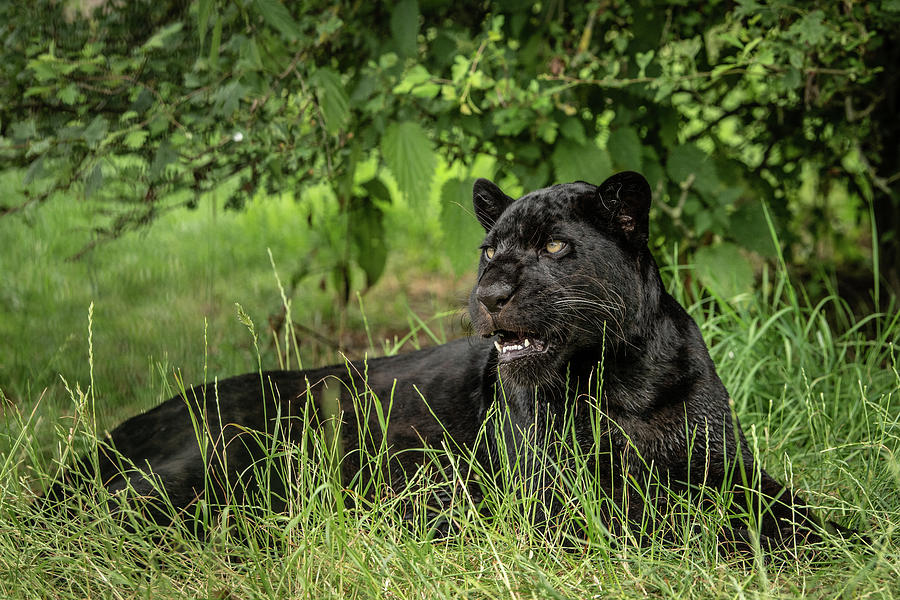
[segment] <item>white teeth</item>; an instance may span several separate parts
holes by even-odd
[[[521,344],[506,343],[502,343],[496,340],[495,339],[494,344],[500,354],[505,354],[510,352],[523,350],[532,346],[532,342],[528,338],[524,338]]]

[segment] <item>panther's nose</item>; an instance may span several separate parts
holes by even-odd
[[[496,282],[489,285],[479,287],[476,295],[478,300],[486,309],[490,313],[495,313],[502,309],[509,300],[512,295],[513,290],[512,286],[501,282]]]

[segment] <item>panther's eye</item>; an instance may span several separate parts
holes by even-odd
[[[556,241],[549,241],[545,247],[546,251],[551,254],[556,254],[562,251],[566,246],[566,242]]]
[[[488,246],[483,249],[483,252],[486,258],[489,260],[493,259],[496,250],[494,247]]]

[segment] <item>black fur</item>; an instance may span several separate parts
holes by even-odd
[[[261,453],[253,432],[280,429],[296,440],[307,425],[298,416],[319,424],[342,413],[343,478],[348,482],[363,469],[356,449],[361,438],[376,447],[385,440],[393,453],[389,478],[400,481],[423,463],[423,452],[398,451],[440,446],[451,438],[453,446],[469,449],[493,472],[513,472],[528,493],[544,501],[538,519],[555,519],[566,496],[555,474],[573,457],[553,450],[556,441],[572,434],[579,448],[595,457],[589,464],[607,495],[603,511],[611,531],[639,519],[646,508],[664,522],[672,495],[648,493],[654,482],[703,502],[711,489],[732,497],[731,512],[757,512],[759,530],[765,543],[786,545],[815,538],[817,528],[805,504],[755,464],[695,322],[663,288],[656,263],[646,247],[650,190],[642,175],[626,171],[596,186],[581,181],[542,189],[513,200],[487,179],[474,185],[474,213],[487,232],[476,282],[468,306],[476,337],[407,354],[301,372],[270,372],[240,376],[197,388],[123,424],[111,432],[109,443],[118,452],[100,451],[99,476],[110,490],[123,489],[127,479],[140,496],[154,498],[158,491],[146,474],[124,467],[121,456],[145,471],[149,467],[176,507],[188,508],[205,494],[211,502],[241,493],[251,483],[246,475]],[[79,473],[93,473],[92,462],[85,459],[47,493],[60,498]],[[206,460],[202,458],[191,419],[191,406],[207,423]],[[374,410],[358,410],[376,400],[393,408],[384,440]],[[724,529],[723,537],[739,545],[749,539],[745,522]],[[340,412],[323,406],[329,385],[340,398]],[[369,391],[354,403],[348,390]],[[278,495],[285,482],[272,480],[272,493]]]

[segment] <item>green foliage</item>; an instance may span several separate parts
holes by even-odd
[[[479,225],[471,208],[471,198],[474,179],[465,179],[453,178],[446,181],[441,190],[441,224],[443,231],[448,232],[446,243],[443,249],[447,254],[453,269],[459,275],[472,269],[472,251],[478,247],[484,238],[484,232]]]
[[[428,193],[436,165],[434,151],[426,133],[420,125],[410,121],[389,125],[384,134],[381,147],[385,162],[396,178],[399,186],[409,202],[414,204],[421,203]]]
[[[100,204],[95,242],[151,222],[166,211],[227,195],[227,207],[241,208],[251,196],[292,190],[301,202],[308,190],[323,183],[330,187],[337,210],[321,226],[335,230],[322,237],[335,242],[316,256],[338,256],[333,272],[346,297],[352,264],[361,267],[370,286],[383,269],[388,232],[380,223],[391,194],[372,197],[368,181],[396,181],[401,197],[433,221],[432,186],[440,160],[467,170],[478,156],[493,156],[497,178],[512,192],[578,179],[598,182],[617,169],[639,169],[651,179],[657,208],[655,245],[679,238],[683,252],[730,243],[726,268],[747,271],[751,255],[774,256],[763,230],[761,201],[767,202],[794,264],[853,263],[868,235],[870,209],[880,233],[882,267],[900,264],[892,224],[900,224],[898,193],[900,130],[894,93],[900,14],[896,2],[840,3],[608,1],[566,4],[498,1],[476,5],[404,1],[395,4],[208,0],[137,0],[122,8],[105,3],[38,0],[23,7],[4,4],[0,16],[8,24],[0,73],[0,153],[5,171],[17,173],[24,183],[23,195],[4,199],[0,211],[11,213],[69,190]],[[445,229],[447,246],[469,238]]]
[[[727,242],[712,246],[706,246],[698,249],[695,255],[695,264],[697,274],[715,294],[727,300],[734,298],[742,293],[750,292],[753,288],[753,272],[751,267],[743,258],[737,245]]]

